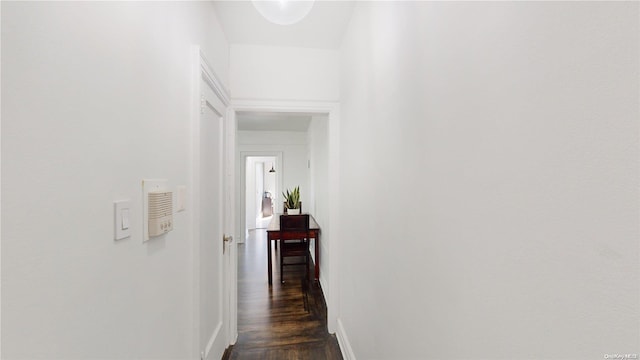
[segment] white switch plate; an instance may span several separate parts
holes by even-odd
[[[186,208],[186,186],[182,185],[184,186],[178,186],[177,189],[177,197],[176,204],[177,202],[176,211],[184,211]]]
[[[130,223],[130,202],[131,201],[127,200],[114,201],[114,240],[120,240],[131,236]]]

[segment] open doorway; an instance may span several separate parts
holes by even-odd
[[[265,229],[248,232],[247,222],[251,225],[251,218],[258,218],[257,202],[247,202],[247,181],[251,181],[251,167],[247,168],[247,157],[276,157],[275,166],[276,190],[272,198],[274,216],[282,212],[282,191],[299,185],[304,212],[314,216],[321,228],[321,234],[318,246],[320,255],[312,260],[319,265],[319,283],[313,288],[321,292],[321,303],[325,304],[326,317],[322,321],[331,334],[336,332],[338,308],[336,303],[339,270],[337,266],[340,242],[334,241],[339,215],[337,208],[339,156],[339,106],[335,103],[323,103],[236,101],[231,115],[236,123],[237,176],[241,186],[236,193],[237,205],[238,231],[245,234],[243,241],[238,246],[238,254],[245,256],[245,262],[239,261],[239,275],[247,276],[238,290],[238,294],[261,294],[267,297],[259,301],[271,301],[283,288],[280,284],[267,285],[267,234]],[[247,203],[256,209],[256,215],[246,214]],[[247,329],[239,325],[238,331],[246,335]],[[253,194],[259,193],[260,189],[251,186]],[[250,315],[239,306],[239,314]],[[261,171],[270,170],[270,165],[266,163]],[[247,287],[254,287],[262,290],[255,292]],[[273,266],[274,273],[280,271]],[[315,240],[311,247],[316,247]],[[268,288],[269,292],[261,292]]]
[[[254,229],[266,229],[274,215],[282,211],[282,205],[278,206],[282,185],[282,152],[274,151],[239,151],[238,175],[240,180],[238,195],[237,215],[239,228],[238,233],[244,235],[239,237],[239,243],[244,243]],[[272,217],[268,213],[268,209],[263,210],[262,205],[265,195],[271,199]],[[263,202],[268,205],[268,200]]]
[[[246,233],[244,242],[238,245],[238,339],[234,351],[240,355],[280,353],[286,350],[296,351],[297,357],[313,358],[318,357],[340,358],[340,351],[335,336],[330,335],[331,300],[328,296],[331,290],[330,276],[338,273],[330,271],[332,259],[330,252],[335,217],[329,202],[335,198],[331,193],[336,193],[334,185],[337,173],[336,152],[337,137],[331,137],[330,129],[337,129],[335,108],[322,108],[317,111],[274,112],[263,109],[259,111],[236,111],[238,171],[242,191],[237,193],[240,207],[239,217],[244,219],[241,230]],[[302,212],[314,218],[323,234],[310,239],[310,269],[297,262],[284,269],[279,264],[286,262],[279,258],[281,247],[270,239],[266,228],[270,223],[277,228],[277,221],[283,210],[282,192],[295,187],[300,187]],[[313,282],[308,276],[314,272],[320,282]],[[268,283],[268,272],[273,274],[273,284]],[[301,329],[306,329],[307,336],[300,336]],[[277,302],[278,307],[267,306]],[[287,349],[283,348],[283,342],[287,343]]]
[[[245,163],[246,178],[245,195],[245,207],[246,213],[245,232],[257,229],[263,229],[267,227],[272,218],[275,213],[275,202],[277,198],[278,190],[276,172],[276,167],[277,158],[274,156],[247,156]]]

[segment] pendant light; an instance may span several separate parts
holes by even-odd
[[[295,1],[287,0],[253,0],[252,2],[257,11],[266,19],[271,22],[280,25],[291,25],[298,22],[307,16],[313,6],[314,2],[313,0],[299,0]]]

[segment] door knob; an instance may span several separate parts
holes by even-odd
[[[225,253],[225,247],[224,245],[227,243],[231,243],[233,241],[233,237],[229,235],[229,236],[223,234],[223,254]]]

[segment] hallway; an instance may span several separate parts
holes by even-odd
[[[312,281],[309,285],[308,300],[310,311],[305,311],[301,281],[303,274],[303,267],[292,266],[285,269],[285,284],[280,283],[278,252],[273,250],[274,280],[272,288],[268,288],[266,270],[266,230],[251,230],[249,238],[244,244],[238,244],[238,339],[235,345],[226,352],[224,359],[343,359],[335,336],[327,333],[326,321],[326,306],[319,288]]]
[[[289,26],[271,22],[256,6],[266,1],[0,1],[0,145],[0,359],[128,360],[141,359],[218,360],[226,354],[228,359],[561,359],[573,360],[614,358],[614,354],[640,354],[640,1],[316,1],[305,18]],[[271,192],[273,213],[283,212],[283,192],[299,186],[303,212],[312,214],[321,228],[318,247],[322,289],[311,283],[310,312],[304,310],[300,276],[292,266],[286,284],[280,284],[277,260],[273,266],[274,285],[267,286],[267,242],[262,231],[240,246],[237,242],[260,213],[265,192]],[[256,211],[246,212],[247,157],[275,157],[262,171],[275,188],[254,193]],[[160,219],[150,216],[149,190],[166,196],[159,236],[147,236]],[[293,0],[271,1],[284,11]]]

